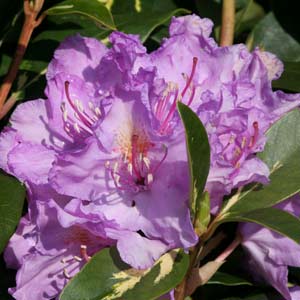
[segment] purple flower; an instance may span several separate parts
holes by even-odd
[[[31,189],[29,194],[30,200],[29,213],[21,219],[20,223],[16,232],[10,240],[5,252],[5,259],[8,267],[18,269],[16,280],[16,287],[9,290],[9,291],[15,299],[28,299],[28,294],[32,300],[52,299],[57,297],[70,278],[74,276],[89,259],[95,253],[104,247],[112,245],[113,241],[106,237],[99,222],[95,223],[73,215],[66,212],[68,204],[64,205],[68,201],[67,197],[63,197],[46,187],[42,190],[40,189]]]
[[[266,165],[253,154],[263,150],[265,139],[264,134],[268,128],[286,112],[298,106],[300,102],[300,94],[288,95],[280,91],[272,92],[271,81],[279,77],[283,69],[283,65],[274,55],[257,49],[251,54],[244,45],[236,45],[229,47],[218,47],[214,41],[209,37],[212,27],[211,21],[194,16],[173,18],[170,27],[170,37],[166,39],[158,50],[151,53],[143,63],[144,67],[157,69],[157,75],[153,82],[152,95],[149,99],[150,118],[155,125],[159,133],[163,135],[175,135],[180,128],[178,115],[175,109],[175,102],[179,99],[197,112],[208,133],[211,147],[211,168],[206,188],[211,194],[213,212],[216,212],[224,195],[230,193],[232,189],[242,186],[250,182],[256,181],[264,184],[268,182],[269,171]]]
[[[53,186],[59,193],[91,201],[89,210],[93,212],[97,211],[101,212],[109,219],[115,220],[119,225],[119,230],[106,229],[107,235],[118,241],[117,246],[123,260],[137,268],[145,268],[151,266],[160,255],[170,249],[180,247],[187,248],[195,244],[197,238],[191,225],[188,204],[188,167],[186,161],[174,161],[176,147],[162,142],[159,136],[155,136],[147,116],[147,109],[138,100],[124,101],[115,99],[110,110],[96,131],[97,138],[89,140],[89,144],[82,151],[70,152],[60,156],[55,163],[50,173],[50,180]],[[77,189],[73,188],[76,181]]]
[[[255,279],[266,281],[281,293],[285,300],[289,300],[298,299],[293,297],[288,288],[288,266],[300,267],[300,245],[288,238],[282,236],[258,225],[249,223],[245,223],[239,227],[243,239],[242,244],[250,258],[249,265]],[[276,206],[278,208],[286,211],[298,217],[300,216],[300,196],[296,195],[290,199],[283,202]]]

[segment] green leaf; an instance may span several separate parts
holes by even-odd
[[[36,73],[41,73],[42,71],[47,69],[48,63],[43,61],[32,60],[28,60],[24,59],[21,64],[19,69],[25,71],[30,71]]]
[[[141,299],[141,294],[143,300],[150,300],[155,299],[175,287],[183,278],[189,266],[189,260],[188,255],[181,250],[174,250],[162,256],[151,269],[143,270],[135,270],[121,261],[115,248],[102,250],[93,256],[92,258],[84,267],[69,283],[65,288],[60,296],[60,300],[105,300],[120,299],[124,300]]]
[[[275,54],[284,61],[300,61],[300,44],[293,38],[289,34],[285,32],[276,19],[273,14],[274,13],[269,13],[255,26],[251,35],[252,44],[253,48],[258,46],[267,51],[269,51]]]
[[[245,7],[237,12],[235,18],[236,19],[235,24],[235,35],[238,35],[244,31],[251,29],[255,25],[256,25],[258,21],[262,19],[265,13],[264,12],[263,8],[252,0],[250,0]]]
[[[295,241],[296,243],[300,243],[300,220],[291,214],[285,211],[278,209],[269,207],[269,208],[260,209],[252,211],[247,213],[234,215],[234,213],[230,213],[225,217],[224,217],[223,221],[228,222],[253,222],[268,228]]]
[[[98,1],[74,0],[66,0],[52,7],[44,12],[48,15],[56,15],[75,14],[79,14],[87,17],[91,19],[104,26],[113,30],[116,29],[113,18],[110,12],[103,4]]]
[[[267,142],[263,152],[258,154],[258,155],[268,166],[271,170],[279,161],[284,163],[290,160],[290,157],[295,153],[299,153],[300,149],[300,113],[299,109],[295,109],[284,116],[271,127],[266,134],[267,138]],[[294,180],[297,181],[296,177]]]
[[[140,35],[141,41],[144,42],[149,36],[154,29],[163,24],[167,22],[172,16],[180,14],[185,14],[190,12],[185,9],[177,8],[173,3],[173,1],[167,0],[162,1],[160,0],[155,0],[151,1],[147,0],[139,0],[140,5],[136,8],[132,2],[133,1],[121,1],[115,1],[112,11],[115,22],[118,30],[128,33]]]
[[[2,54],[0,58],[0,76],[2,76],[6,75],[6,74],[8,70],[12,59],[8,55]]]
[[[9,239],[14,232],[21,216],[23,206],[25,197],[25,189],[15,178],[0,173],[0,229],[1,227],[0,236],[0,253],[2,252],[6,245]]]
[[[258,155],[268,166],[271,170],[270,181],[268,185],[264,186],[260,184],[255,184],[250,187],[238,197],[231,207],[225,206],[224,210],[232,213],[239,214],[262,208],[270,207],[287,199],[300,191],[300,110],[296,110],[289,113],[273,125],[267,133],[267,141],[264,152]]]
[[[293,92],[300,92],[300,62],[285,62],[284,65],[284,71],[280,78],[277,80],[272,82],[272,84],[273,88],[284,89],[289,90]]]
[[[154,41],[160,45],[163,39],[169,35],[169,31],[168,26],[164,24],[165,25],[163,25],[152,34],[151,34],[150,38]]]
[[[187,149],[190,170],[191,180],[191,188],[190,207],[193,214],[196,214],[199,210],[201,206],[200,202],[205,200],[205,197],[201,197],[205,186],[209,171],[210,163],[210,148],[207,134],[205,128],[198,117],[189,107],[182,103],[178,101],[177,106],[182,121],[185,128]]]
[[[268,185],[264,186],[260,184],[256,184],[248,190],[241,194],[238,201],[231,207],[230,211],[237,213],[242,213],[258,209],[272,206],[285,200],[299,192],[300,192],[300,150],[298,152],[289,157],[289,159],[283,163],[279,162],[277,167],[275,166],[271,175],[270,176],[270,182]]]
[[[94,37],[100,40],[101,39],[107,37],[110,32],[111,34],[111,29],[105,28],[91,19],[85,17],[81,15],[70,14],[68,15],[64,15],[50,16],[43,22],[47,25],[47,29],[38,34],[32,41],[34,44],[38,44],[44,48],[46,48],[44,44],[50,41],[56,41],[50,49],[52,53],[59,44],[56,42],[60,42],[67,37],[74,34],[79,33],[84,36]],[[45,43],[41,45],[42,41]]]
[[[226,286],[232,286],[247,285],[251,286],[252,284],[252,283],[236,275],[234,275],[220,271],[219,271],[214,274],[214,276],[206,283],[209,284],[218,284]]]

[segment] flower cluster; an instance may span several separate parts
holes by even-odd
[[[66,283],[93,254],[105,247],[116,245],[122,259],[135,268],[142,269],[149,267],[164,253],[173,248],[188,248],[196,244],[198,239],[191,224],[188,204],[189,190],[189,172],[184,133],[176,107],[178,101],[183,102],[196,112],[206,128],[211,146],[211,167],[206,187],[212,199],[212,214],[217,212],[224,196],[234,189],[251,182],[268,183],[269,168],[254,154],[263,150],[266,130],[286,112],[299,105],[299,96],[272,91],[271,81],[279,77],[283,67],[274,55],[257,49],[251,54],[243,44],[220,48],[211,37],[212,21],[194,16],[172,18],[169,38],[164,40],[160,48],[149,54],[136,36],[115,32],[110,35],[111,48],[94,39],[75,36],[66,39],[56,51],[47,71],[46,100],[39,99],[18,105],[10,121],[11,125],[2,132],[0,138],[0,167],[26,184],[28,192],[29,212],[21,221],[5,252],[7,266],[18,269],[17,286],[9,291],[17,299],[26,299],[28,294],[34,300],[56,298]],[[296,264],[283,261],[284,266]]]

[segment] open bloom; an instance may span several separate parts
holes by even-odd
[[[43,189],[35,190],[33,187],[29,193],[30,201],[29,212],[26,216],[22,218],[16,232],[11,239],[7,247],[4,255],[8,267],[19,269],[16,278],[16,287],[9,290],[12,296],[17,299],[49,300],[57,297],[69,279],[75,275],[90,258],[90,256],[102,249],[113,244],[112,240],[106,237],[99,222],[96,223],[73,215],[67,212],[68,206],[66,197],[61,196],[45,186]]]
[[[221,199],[233,189],[254,181],[266,184],[268,180],[269,171],[266,165],[253,154],[263,150],[265,139],[264,134],[268,128],[286,112],[298,106],[300,101],[299,94],[289,95],[280,91],[272,92],[271,81],[279,77],[283,69],[282,63],[272,54],[257,49],[251,54],[244,45],[235,45],[228,47],[218,47],[213,39],[209,37],[212,27],[212,22],[207,19],[201,19],[195,15],[173,19],[170,26],[170,38],[164,40],[161,47],[156,51],[150,53],[144,61],[138,63],[156,70],[155,80],[153,81],[152,96],[147,104],[150,110],[150,117],[161,135],[173,135],[177,133],[179,120],[175,107],[175,102],[179,100],[190,106],[198,115],[205,126],[208,134],[211,148],[211,168],[206,188],[210,193],[214,212],[218,209]]]
[[[288,238],[273,232],[256,224],[247,223],[240,226],[240,231],[243,239],[242,244],[249,256],[249,265],[255,279],[266,281],[281,293],[285,300],[290,300],[297,299],[296,296],[300,292],[294,289],[292,294],[288,288],[288,266],[300,267],[300,245]],[[276,208],[282,209],[298,217],[300,216],[300,196],[297,195],[276,206]]]
[[[122,101],[115,98],[110,110],[103,121],[96,130],[96,138],[89,139],[87,146],[80,151],[70,152],[59,157],[55,163],[50,173],[50,180],[54,188],[61,194],[70,195],[79,199],[88,199],[92,202],[82,209],[87,213],[98,211],[104,214],[106,218],[115,220],[119,225],[118,231],[106,228],[107,235],[118,241],[117,246],[123,260],[137,268],[145,268],[151,266],[156,259],[163,253],[172,248],[181,247],[187,248],[193,245],[197,240],[190,221],[188,206],[188,170],[187,161],[174,160],[175,154],[172,145],[163,142],[153,132],[148,119],[145,107],[138,101]],[[74,190],[74,181],[78,183]]]

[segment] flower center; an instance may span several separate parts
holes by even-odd
[[[115,185],[118,190],[136,193],[147,190],[149,189],[154,179],[154,175],[165,159],[167,155],[167,150],[165,146],[163,149],[150,141],[146,133],[143,130],[134,132],[127,143],[123,143],[114,151],[118,151],[121,155],[118,160],[106,162],[106,167],[113,179]]]
[[[64,276],[68,279],[72,278],[72,275],[70,274],[74,268],[75,264],[77,265],[81,263],[86,263],[92,258],[88,254],[87,249],[87,245],[93,245],[91,246],[97,245],[97,241],[86,229],[76,226],[72,226],[74,227],[69,228],[67,232],[65,232],[64,240],[65,246],[69,247],[73,245],[78,245],[78,253],[67,259],[62,259],[61,262],[63,265],[63,272]]]
[[[91,100],[88,104],[89,108],[84,108],[84,107],[81,101],[77,99],[73,100],[72,99],[69,88],[71,82],[67,81],[65,83],[65,92],[67,100],[67,103],[62,103],[61,106],[62,115],[64,123],[64,128],[68,135],[73,138],[78,136],[85,137],[91,136],[93,133],[91,127],[99,120],[101,116],[101,112],[99,107],[95,107]]]
[[[228,143],[223,150],[223,158],[230,163],[236,168],[239,168],[241,164],[243,159],[247,159],[245,158],[250,154],[257,143],[257,142],[259,135],[259,126],[257,121],[256,121],[252,123],[253,130],[253,134],[249,137],[243,136],[240,140],[232,135]]]
[[[173,118],[176,111],[176,105],[177,101],[184,101],[189,107],[194,99],[196,89],[192,82],[194,77],[198,60],[196,56],[193,59],[192,69],[190,75],[182,74],[186,82],[184,88],[179,95],[179,88],[177,84],[169,83],[167,88],[163,95],[163,97],[158,100],[154,107],[154,114],[156,118],[160,124],[158,131],[161,135],[168,134],[172,131],[172,127],[171,122]],[[188,97],[185,96],[188,95]]]
[[[92,257],[87,254],[87,246],[85,245],[80,245],[80,256],[75,255],[69,259],[62,259],[61,262],[64,265],[63,270],[63,274],[65,278],[70,279],[72,278],[72,275],[69,273],[68,268],[70,268],[73,264],[84,263],[88,262],[91,258]]]

